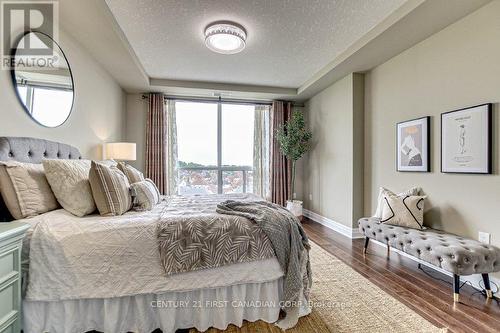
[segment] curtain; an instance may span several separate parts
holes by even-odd
[[[269,106],[263,105],[255,105],[254,137],[253,169],[253,193],[258,195],[267,200],[271,200],[270,189],[270,177],[269,170],[270,154],[269,156],[270,148],[270,126],[269,119],[270,113]]]
[[[166,171],[167,184],[166,195],[173,195],[177,194],[178,187],[177,186],[178,171],[177,168],[178,163],[177,144],[177,134],[176,117],[175,100],[167,100],[166,104],[167,126],[166,135],[167,157],[167,173]]]
[[[291,118],[292,110],[292,102],[274,101],[271,108],[270,133],[270,179],[271,201],[274,203],[284,206],[286,205],[286,201],[292,198],[291,188],[292,168],[292,163],[281,153],[279,143],[276,138],[276,130],[287,122]]]
[[[167,154],[165,142],[165,130],[166,128],[165,123],[166,121],[164,103],[164,98],[163,94],[149,94],[149,105],[146,135],[146,177],[150,178],[157,186],[161,194],[165,194],[167,182],[166,175],[166,168]]]
[[[152,180],[158,187],[160,193],[168,195],[176,193],[176,178],[177,150],[176,135],[175,112],[175,104],[171,101],[165,102],[163,93],[153,93],[149,95],[149,105],[146,135],[146,176]]]

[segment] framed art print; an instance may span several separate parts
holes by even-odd
[[[397,171],[424,172],[430,172],[430,117],[424,117],[422,118],[416,119],[398,123],[397,126]]]
[[[465,173],[488,174],[492,173],[492,104],[484,104],[476,106],[462,109],[441,114],[441,171],[444,173]]]

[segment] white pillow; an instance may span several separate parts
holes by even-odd
[[[377,202],[377,208],[375,213],[373,217],[380,218],[382,218],[383,209],[384,203],[385,202],[384,197],[388,195],[403,196],[413,196],[420,195],[421,189],[420,187],[414,187],[407,190],[398,194],[396,194],[388,189],[384,187],[380,187]]]
[[[50,185],[53,192],[58,201],[63,208],[73,214],[80,217],[90,214],[97,210],[92,193],[89,180],[89,175],[91,164],[91,160],[66,160],[60,159],[58,160],[45,160],[42,162],[47,180]],[[116,162],[110,160],[103,163],[109,165],[116,165]]]
[[[154,182],[150,179],[146,179],[142,181],[131,184],[131,192],[133,193],[134,201],[134,210],[139,211],[143,211],[152,210],[154,206],[160,202],[161,196],[159,191]]]
[[[424,204],[425,196],[404,196],[388,195],[384,197],[384,201],[381,224],[382,223],[417,229],[424,229],[423,225],[424,221],[423,217],[424,211]]]
[[[32,217],[50,211],[57,209],[59,206],[55,197],[46,179],[43,166],[40,164],[34,164],[11,161],[6,162],[0,162],[0,191],[5,203],[13,218],[18,219]]]
[[[89,160],[44,160],[42,163],[45,170],[46,177],[56,198],[63,208],[73,214],[80,217],[93,213],[96,209],[89,181],[89,173],[91,164]]]

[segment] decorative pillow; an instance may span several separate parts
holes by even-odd
[[[132,203],[132,199],[130,193],[130,185],[125,174],[116,167],[113,166],[109,167],[104,164],[92,161],[89,175],[89,179],[95,203],[99,211],[100,215],[107,216],[112,216],[121,215],[130,210]]]
[[[55,210],[59,207],[58,203],[46,179],[44,169],[41,164],[33,164],[10,161],[8,162],[0,162],[0,189],[5,203],[13,218],[18,219],[33,217],[49,211]]]
[[[58,201],[64,209],[77,216],[81,217],[93,213],[96,209],[89,182],[88,177],[90,169],[90,160],[62,160],[46,160],[42,161],[46,176],[54,194]]]
[[[396,194],[388,189],[384,187],[380,187],[377,202],[377,208],[375,213],[373,217],[380,218],[382,218],[382,213],[383,207],[385,203],[384,197],[388,195],[399,196],[413,196],[420,195],[421,189],[420,187],[414,187],[407,190],[398,194]]]
[[[130,165],[127,164],[119,161],[118,165],[118,169],[119,169],[126,175],[129,182],[131,184],[143,181],[145,180],[143,173],[138,170]]]
[[[134,210],[141,211],[152,210],[154,206],[160,202],[161,198],[160,192],[157,187],[151,179],[146,179],[143,181],[131,184],[131,191],[133,195],[134,199]]]
[[[417,229],[424,229],[423,224],[424,202],[426,196],[404,196],[388,195],[384,197],[384,203],[381,223],[383,223]]]

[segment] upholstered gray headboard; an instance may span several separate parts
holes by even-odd
[[[81,154],[77,148],[66,144],[41,139],[26,137],[0,137],[0,161],[16,161],[30,163],[40,163],[45,159],[82,159]],[[13,219],[8,212],[3,201],[0,196],[0,221],[9,221]]]

